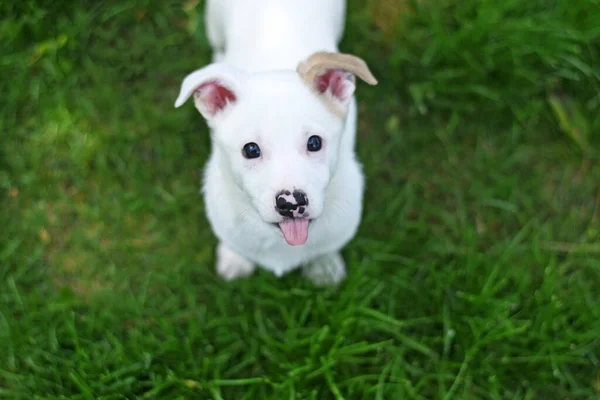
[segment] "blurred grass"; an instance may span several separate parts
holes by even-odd
[[[181,398],[216,399],[590,399],[600,397],[600,169],[599,164],[600,2],[591,0],[493,2],[489,0],[350,1],[347,33],[341,48],[366,58],[382,85],[359,88],[360,122],[358,151],[368,177],[364,222],[357,237],[345,251],[350,277],[338,290],[315,290],[296,273],[279,280],[264,272],[248,280],[225,285],[214,273],[213,240],[198,192],[200,172],[209,152],[207,128],[192,107],[175,111],[172,107],[182,76],[210,60],[202,19],[203,2],[125,2],[3,2],[0,6],[0,133],[0,399]]]

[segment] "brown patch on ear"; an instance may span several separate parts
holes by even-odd
[[[315,83],[316,77],[331,69],[342,69],[351,73],[357,76],[370,85],[376,85],[378,82],[371,72],[364,60],[353,55],[340,53],[317,52],[310,56],[305,62],[301,62],[296,69],[298,73],[304,81],[312,87]]]
[[[322,76],[332,69],[338,69],[346,71],[358,77],[370,85],[377,85],[377,80],[373,75],[365,61],[358,57],[350,54],[323,52],[318,52],[313,54],[305,61],[300,63],[296,70],[303,81],[314,91],[327,109],[338,117],[344,119],[346,112],[339,105],[327,97],[321,96],[317,88],[317,81],[319,76]]]

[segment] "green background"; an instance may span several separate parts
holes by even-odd
[[[214,272],[214,244],[199,193],[201,171],[210,150],[206,124],[190,104],[177,111],[172,107],[184,75],[208,63],[211,54],[203,29],[203,2],[118,1],[2,1],[0,9],[0,398],[6,399],[491,399],[597,399],[600,395],[600,93],[600,2],[596,0],[489,0],[351,1],[342,50],[364,57],[380,82],[379,86],[357,85],[360,114],[357,149],[367,176],[364,219],[358,235],[344,251],[350,277],[337,289],[315,289],[297,271],[279,279],[262,270],[249,279],[226,285]]]

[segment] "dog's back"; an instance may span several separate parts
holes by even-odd
[[[344,0],[208,0],[206,7],[206,16],[207,34],[213,48],[215,61],[223,61],[251,72],[279,69],[295,69],[299,62],[315,52],[320,51],[336,52],[343,33],[346,7]]]

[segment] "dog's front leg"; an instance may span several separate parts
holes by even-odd
[[[346,269],[344,261],[341,255],[337,252],[322,256],[314,260],[310,263],[303,267],[303,273],[308,278],[317,286],[336,285],[346,278]]]
[[[216,261],[218,274],[224,279],[228,281],[249,276],[255,271],[255,265],[227,247],[226,245],[220,242],[217,247],[217,259]]]

